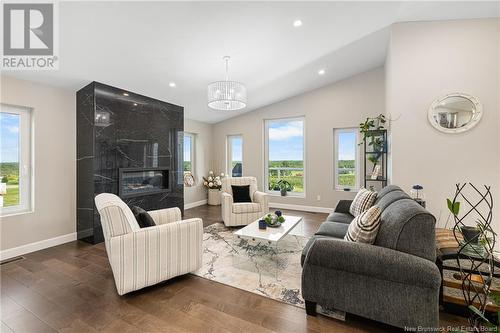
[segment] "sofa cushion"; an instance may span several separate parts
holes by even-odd
[[[406,193],[401,190],[394,190],[384,195],[384,197],[376,202],[376,205],[383,211],[386,209],[395,202],[399,200],[406,199],[410,199],[410,198]]]
[[[252,202],[250,195],[250,185],[231,185],[233,196],[234,203],[251,202]]]
[[[140,228],[144,228],[154,226],[156,225],[153,219],[148,212],[141,208],[137,206],[133,206],[131,209],[140,227]]]
[[[261,209],[261,205],[258,203],[244,202],[242,203],[234,203],[232,209],[233,213],[252,213],[259,212]]]
[[[380,219],[381,211],[378,206],[373,206],[368,210],[362,213],[353,219],[353,221],[349,224],[347,232],[344,238],[346,241],[364,243],[369,244],[373,244],[376,238],[377,234],[380,224]]]
[[[326,220],[326,221],[342,223],[349,224],[355,218],[350,214],[334,212],[329,215],[328,216]]]
[[[355,217],[367,210],[373,205],[375,201],[377,196],[377,192],[373,192],[368,190],[364,188],[361,188],[356,195],[351,205],[349,210],[351,215]]]
[[[321,224],[318,230],[315,234],[316,235],[332,237],[339,238],[344,238],[349,226],[349,224],[344,223],[332,222],[328,222],[328,221]]]

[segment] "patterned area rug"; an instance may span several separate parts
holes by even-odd
[[[221,223],[216,223],[204,228],[203,249],[203,267],[193,274],[201,277],[238,288],[292,305],[304,308],[304,302],[301,296],[301,270],[300,259],[302,250],[307,242],[307,238],[290,234],[280,241],[277,248],[259,241],[239,239],[233,235],[234,229],[229,229]],[[323,309],[318,305],[318,312],[336,319],[345,320],[345,313],[329,309]]]

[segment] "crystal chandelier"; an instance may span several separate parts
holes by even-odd
[[[230,57],[226,56],[222,58],[226,64],[226,77],[225,81],[219,81],[213,82],[208,85],[208,105],[211,109],[220,110],[238,110],[246,107],[247,98],[246,87],[242,83],[229,80],[228,71],[228,64]]]

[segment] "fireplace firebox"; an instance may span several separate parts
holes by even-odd
[[[169,191],[169,168],[119,168],[119,180],[118,184],[119,192],[119,196],[123,198],[128,197],[141,196],[151,194],[155,194]]]

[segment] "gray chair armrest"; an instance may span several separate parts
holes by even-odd
[[[322,267],[333,270],[344,271],[352,273],[371,277],[388,281],[434,289],[439,289],[441,282],[440,272],[434,262],[416,256],[386,248],[368,244],[349,242],[343,240],[331,238],[320,238],[315,240],[308,252],[304,263],[304,267],[310,265]]]
[[[351,204],[353,200],[339,200],[339,201],[336,206],[334,211],[340,213],[350,214],[350,211],[349,211]]]

